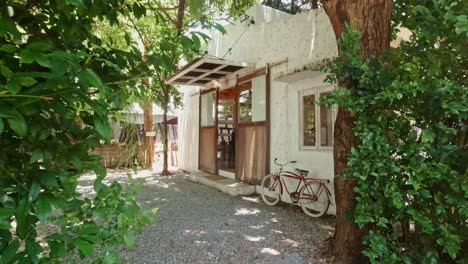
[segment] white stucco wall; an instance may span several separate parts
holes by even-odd
[[[308,66],[316,64],[324,59],[333,57],[337,55],[337,50],[335,37],[330,23],[328,17],[323,10],[314,10],[307,12],[288,16],[264,23],[256,23],[249,26],[245,23],[234,25],[230,25],[225,27],[228,34],[224,35],[219,32],[214,33],[211,41],[208,46],[208,54],[218,57],[222,57],[226,54],[225,59],[234,61],[251,63],[259,67],[287,58],[288,62],[275,67],[273,78],[305,70]],[[225,53],[232,47],[230,53]],[[268,7],[264,12],[268,12]],[[256,13],[260,13],[257,9]]]
[[[324,86],[323,80],[326,75],[322,75],[298,80],[293,80],[289,82],[284,82],[272,81],[271,86],[271,130],[270,139],[271,143],[270,154],[271,158],[270,163],[271,172],[275,172],[276,166],[273,159],[277,157],[279,161],[284,162],[296,159],[297,163],[286,169],[293,171],[296,167],[310,171],[310,177],[333,180],[333,155],[332,150],[325,150],[321,149],[311,150],[304,150],[300,148],[300,142],[299,138],[300,132],[299,93],[302,91]],[[289,182],[288,187],[290,191],[294,191],[296,184],[295,180]],[[336,210],[334,204],[334,197],[332,197],[332,205],[329,210],[329,213],[334,214]],[[282,200],[290,202],[288,195],[283,195]],[[327,185],[333,194],[333,183]]]

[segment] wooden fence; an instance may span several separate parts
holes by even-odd
[[[144,165],[145,159],[145,153],[143,145],[136,145],[132,146],[117,144],[110,145],[102,145],[94,150],[93,154],[101,156],[103,158],[101,161],[101,165],[107,168],[129,167],[133,165]]]

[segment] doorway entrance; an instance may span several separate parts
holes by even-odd
[[[269,135],[268,130],[268,108],[269,94],[265,74],[261,74],[240,82],[234,87],[223,90],[215,89],[200,92],[200,113],[199,170],[249,183],[258,184],[267,173]]]
[[[217,156],[218,174],[230,178],[235,179],[235,168],[236,128],[237,110],[236,112],[237,93],[235,88],[231,88],[219,92],[218,95],[217,109],[218,113],[217,117],[218,119],[218,130],[217,147],[218,151]]]

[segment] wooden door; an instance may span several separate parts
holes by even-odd
[[[217,104],[217,90],[211,89],[211,90],[200,92],[200,106],[199,111],[200,115],[199,152],[199,170],[204,171],[210,173],[217,174]]]

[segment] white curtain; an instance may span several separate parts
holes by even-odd
[[[188,171],[194,171],[198,170],[199,142],[199,93],[193,94],[198,89],[195,87],[189,88],[184,86],[183,90],[184,94],[183,103],[183,110],[179,112],[178,125],[178,154],[179,168]]]

